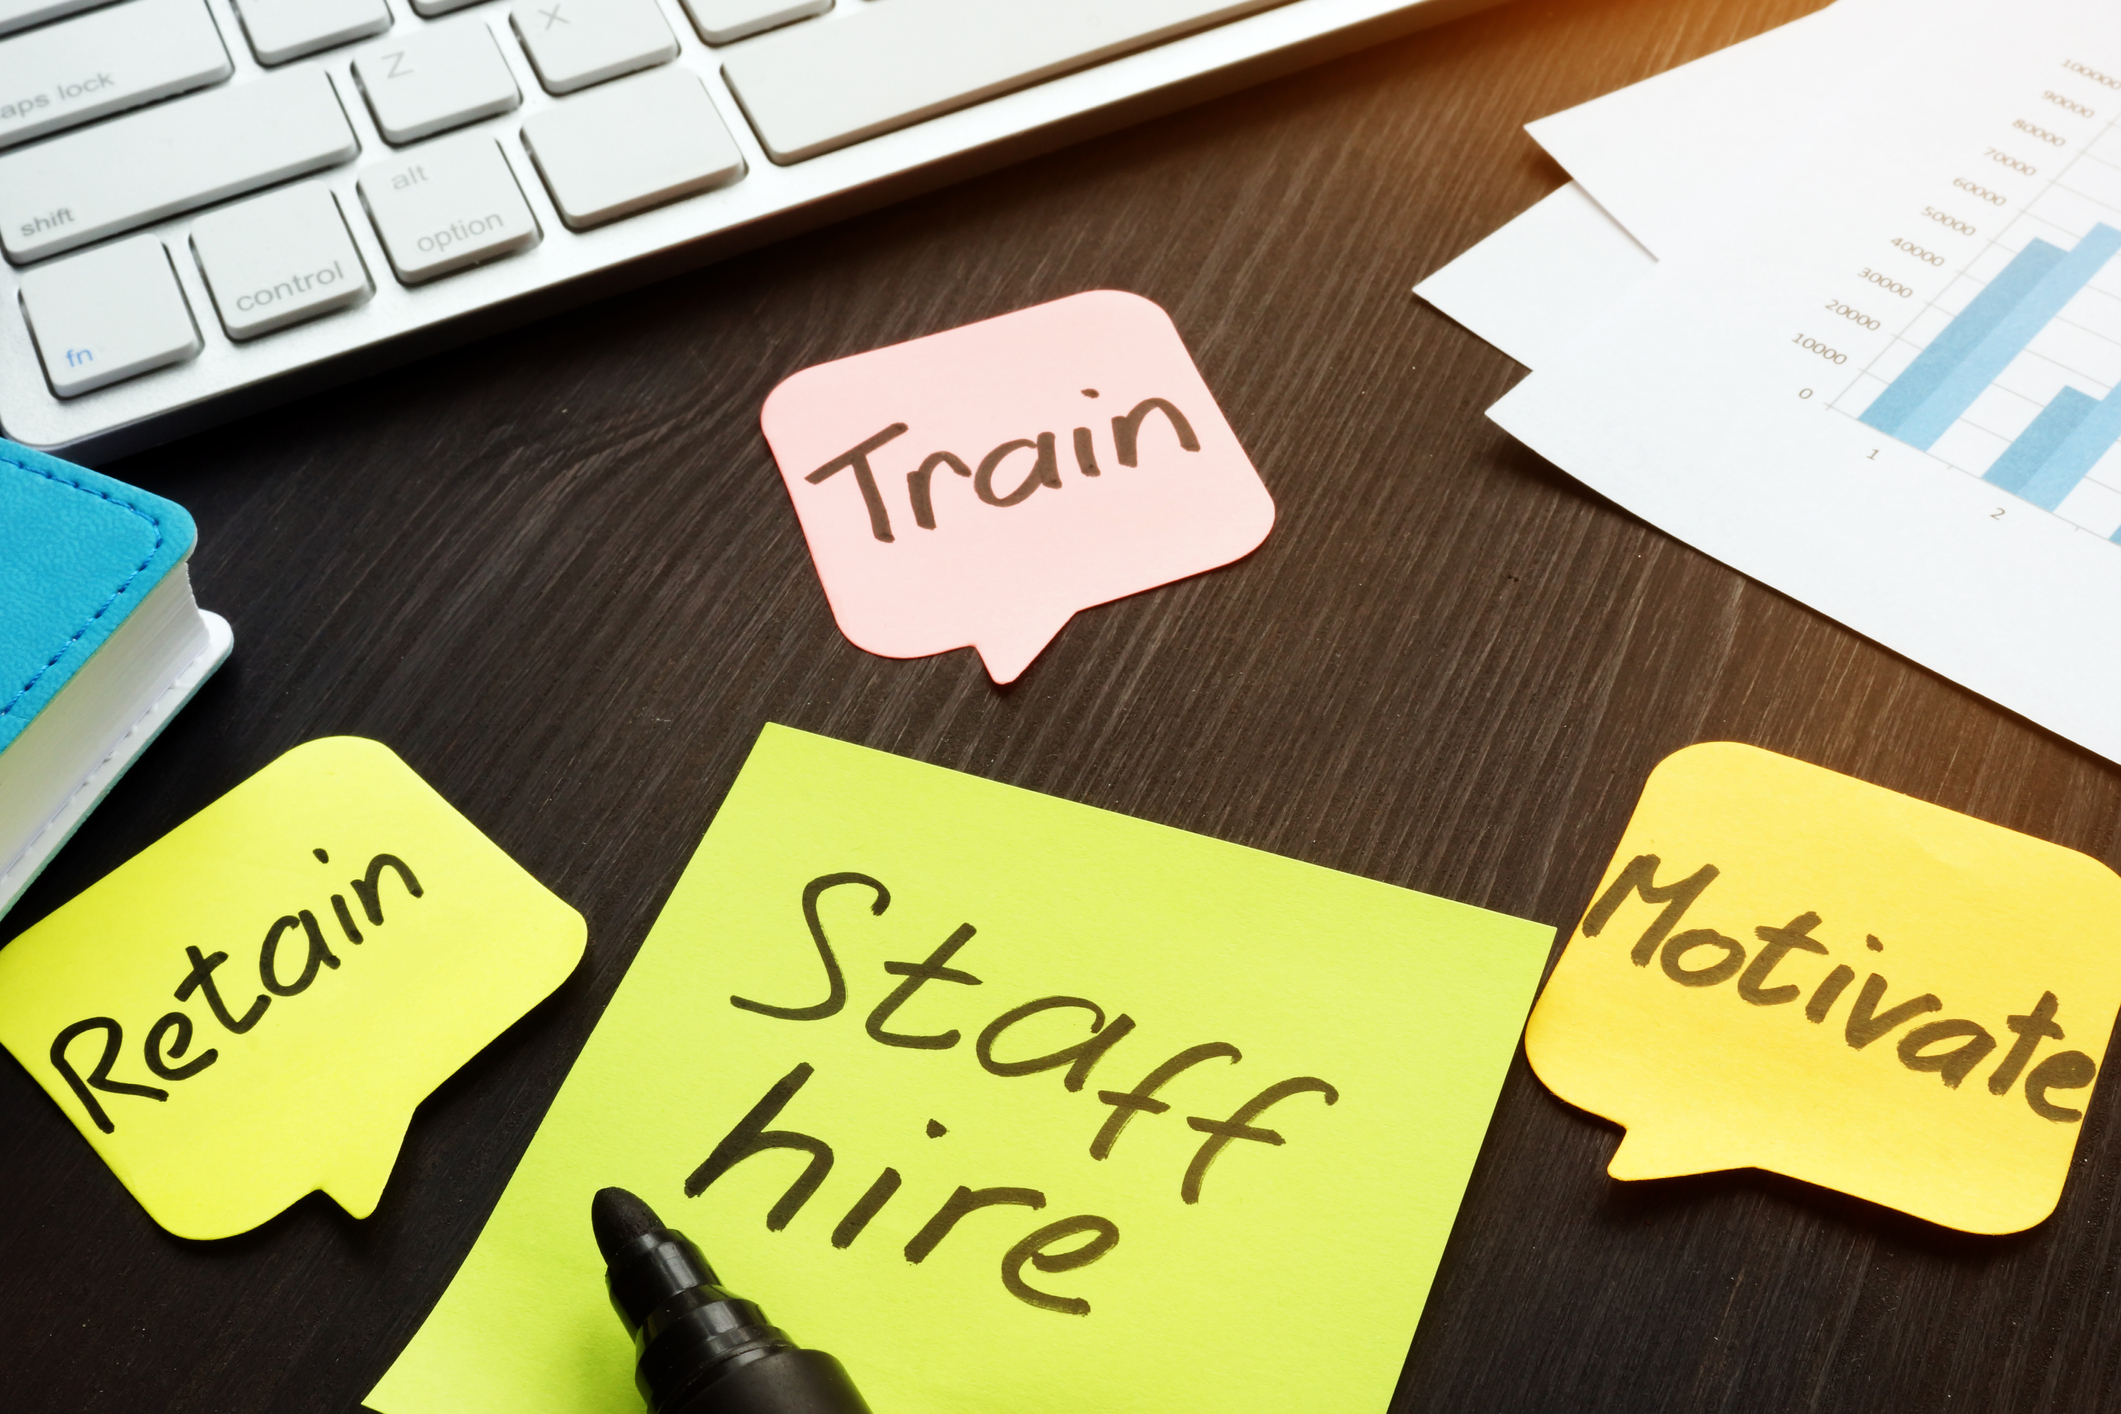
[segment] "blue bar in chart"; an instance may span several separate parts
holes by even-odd
[[[1860,421],[1926,452],[2030,343],[2121,249],[2121,231],[2100,222],[2066,253],[2048,242],[2033,239],[2000,274],[1862,414]]]
[[[1941,384],[2062,259],[2064,250],[2046,241],[2034,238],[1868,407],[1859,420],[1896,438],[1902,425],[1937,391]]]
[[[2030,500],[2025,491],[2085,421],[2088,414],[2100,404],[2098,400],[2074,388],[2065,387],[1983,475],[1985,481]]]
[[[2121,438],[2121,388],[2097,401],[2075,389],[2065,389],[1984,478],[2047,510],[2054,511],[2090,470]],[[2053,445],[2041,450],[2036,443],[2028,447],[2028,461],[2035,450],[2044,451],[2037,464],[2031,467],[2017,486],[2010,485],[1998,475],[1998,470],[2055,410],[2066,405],[2068,409],[2055,419],[2061,436],[2051,438]],[[2070,424],[2065,430],[2059,426],[2066,419]]]

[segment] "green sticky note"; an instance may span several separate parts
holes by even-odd
[[[588,1215],[597,1188],[630,1187],[702,1247],[729,1289],[758,1302],[793,1339],[839,1356],[878,1414],[1047,1414],[1385,1409],[1554,934],[1539,925],[784,728],[768,726],[566,1083],[466,1264],[368,1404],[385,1414],[636,1414],[632,1346],[607,1302]]]

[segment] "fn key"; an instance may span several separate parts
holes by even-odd
[[[73,397],[196,356],[203,345],[162,240],[145,234],[28,271],[19,283],[22,303],[52,389],[60,398]]]

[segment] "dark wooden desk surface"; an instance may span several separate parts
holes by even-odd
[[[574,978],[421,1107],[378,1213],[357,1223],[316,1195],[247,1237],[195,1245],[157,1230],[17,1065],[0,1064],[0,1405],[11,1411],[349,1411],[389,1364],[459,1263],[763,721],[787,723],[1561,926],[1582,908],[1649,768],[1680,745],[1725,737],[1792,754],[2121,863],[2121,773],[1631,519],[1514,444],[1481,416],[1520,370],[1409,294],[1408,286],[1560,181],[1518,125],[1804,12],[1814,0],[1528,0],[111,466],[195,512],[198,598],[234,622],[238,650],[0,929],[9,938],[288,747],[331,732],[383,739],[590,920],[589,956]],[[1517,1060],[1393,1405],[1399,1411],[2080,1410],[2121,1404],[2120,1093],[2099,1091],[2061,1209],[2029,1235],[1976,1240],[1758,1173],[1619,1186],[1602,1173],[1617,1131],[1550,1098]],[[866,656],[837,635],[755,421],[766,390],[797,368],[1099,285],[1141,291],[1169,308],[1279,501],[1280,522],[1264,548],[1236,567],[1082,614],[1012,690],[993,689],[968,651],[907,663]]]

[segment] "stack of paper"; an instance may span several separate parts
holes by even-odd
[[[2121,761],[2121,543],[2121,94],[2121,12],[2096,0],[1843,0],[1797,23],[1530,127],[1576,180],[1424,283],[1417,292],[1535,370],[1489,414],[1548,459],[1658,526],[2060,734]]]

